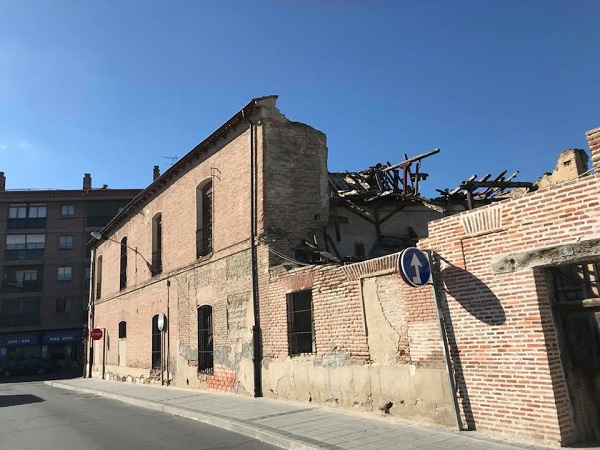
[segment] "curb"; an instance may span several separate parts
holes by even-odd
[[[161,412],[193,420],[243,435],[280,448],[291,450],[312,450],[328,448],[333,448],[329,445],[319,446],[305,442],[303,440],[284,435],[269,427],[262,428],[259,426],[253,425],[237,420],[220,418],[207,413],[186,408],[178,407],[147,400],[144,400],[120,394],[115,394],[100,390],[74,386],[53,381],[44,381],[44,384],[63,389],[92,394],[137,406],[142,408]]]

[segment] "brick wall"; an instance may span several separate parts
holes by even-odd
[[[503,273],[495,273],[492,269],[495,262],[510,255],[594,239],[600,236],[599,220],[600,212],[600,177],[587,176],[552,186],[502,203],[459,214],[430,223],[429,238],[421,241],[420,247],[435,251],[440,263],[440,294],[447,303],[447,318],[453,359],[460,389],[463,420],[473,428],[501,435],[551,444],[573,440],[574,425],[558,345],[544,269],[534,264]]]
[[[408,286],[396,271],[398,253],[364,262],[345,266],[308,266],[287,271],[282,267],[273,267],[265,272],[261,281],[261,308],[264,362],[264,391],[267,396],[319,403],[377,412],[389,402],[395,405],[389,412],[397,416],[448,424],[453,423],[449,391],[447,386],[435,305],[430,286],[415,288]],[[315,353],[288,357],[288,348],[286,294],[308,289],[312,289],[315,348]],[[263,262],[267,260],[267,249],[263,247]]]

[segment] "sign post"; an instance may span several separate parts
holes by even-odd
[[[431,252],[426,253],[416,248],[408,248],[402,251],[398,259],[398,270],[400,274],[407,283],[415,287],[420,287],[428,284],[432,285],[434,299],[438,321],[438,325],[443,345],[443,350],[449,387],[451,394],[457,430],[461,431],[463,429],[457,397],[456,383],[453,374],[452,365],[447,338],[447,332],[441,303],[438,297],[437,288],[430,262]]]

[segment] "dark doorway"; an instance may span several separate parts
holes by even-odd
[[[158,320],[159,316],[155,315],[152,319],[152,369],[157,370],[161,370],[161,332],[158,326]]]
[[[592,262],[583,264],[567,265],[549,269],[554,290],[554,309],[561,339],[561,354],[576,426],[577,441],[584,443],[600,443],[600,262]]]

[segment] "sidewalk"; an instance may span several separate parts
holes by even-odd
[[[142,407],[192,419],[242,434],[284,449],[413,449],[417,448],[475,450],[543,449],[545,448],[484,436],[475,432],[454,432],[441,428],[377,418],[336,409],[285,401],[165,387],[159,387],[94,379],[77,379],[48,381],[44,383],[60,388],[90,393],[136,405]]]

